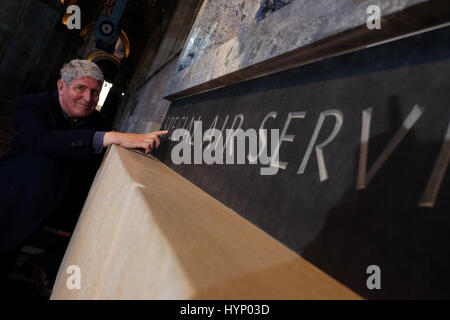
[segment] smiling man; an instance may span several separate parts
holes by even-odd
[[[101,82],[88,76],[74,80],[71,82],[60,79],[57,83],[60,103],[62,108],[67,115],[69,117],[74,120],[78,120],[89,116],[94,110],[98,101],[101,88]]]
[[[152,149],[159,146],[160,142],[159,136],[168,132],[160,131],[144,134],[122,133],[111,131],[111,124],[96,109],[103,82],[103,73],[96,64],[87,60],[72,60],[61,68],[61,77],[57,83],[58,91],[54,93],[27,94],[17,102],[15,113],[15,134],[10,150],[0,161],[0,286],[7,276],[22,246],[31,235],[45,225],[50,225],[72,232],[96,172],[100,164],[105,147],[114,144],[129,148],[141,148],[147,153]]]

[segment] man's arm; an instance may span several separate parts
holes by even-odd
[[[112,144],[118,145],[127,148],[140,148],[144,149],[147,154],[154,148],[157,148],[160,144],[160,140],[159,136],[169,133],[166,129],[163,131],[157,131],[149,133],[144,134],[126,133],[115,132],[115,131],[106,132],[103,138],[103,146],[106,147]]]
[[[26,95],[20,99],[16,106],[15,115],[15,132],[14,143],[16,148],[25,148],[54,158],[75,159],[89,159],[93,156],[92,149],[92,140],[95,130],[90,129],[72,130],[56,130],[52,124],[51,108],[46,104],[50,103],[44,98],[33,95]]]
[[[97,131],[90,129],[66,130],[57,130],[52,128],[51,121],[51,117],[47,109],[35,95],[26,95],[20,99],[16,107],[15,122],[15,126],[16,132],[15,141],[18,147],[24,147],[55,158],[74,159],[89,159],[95,156],[95,152],[93,143],[94,137]],[[102,144],[104,148],[111,144],[115,144],[127,148],[143,148],[147,154],[153,148],[159,146],[160,142],[159,136],[168,133],[168,131],[158,131],[146,134],[122,133],[112,131],[104,133]]]

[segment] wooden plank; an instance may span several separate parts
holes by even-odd
[[[155,159],[120,147],[112,146],[95,179],[59,271],[51,299],[361,299],[357,295],[252,224]],[[80,289],[68,289],[66,283],[73,275],[65,273],[71,265],[78,266],[81,273]]]

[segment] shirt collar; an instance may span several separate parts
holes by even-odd
[[[56,100],[59,107],[63,114],[65,119],[69,121],[70,125],[73,127],[75,127],[80,124],[85,122],[87,119],[88,118],[84,118],[77,121],[75,121],[69,117],[62,107],[59,100],[58,92],[53,93],[53,95]]]

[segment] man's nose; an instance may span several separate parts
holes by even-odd
[[[92,97],[91,92],[90,90],[86,89],[85,91],[84,89],[83,95],[83,99],[87,102],[91,102]]]

